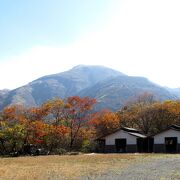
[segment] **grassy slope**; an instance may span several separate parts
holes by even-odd
[[[168,155],[163,155],[133,154],[99,154],[97,155],[88,155],[66,156],[48,156],[30,157],[8,158],[0,158],[0,179],[30,179],[46,180],[47,179],[79,179],[79,177],[89,177],[104,174],[107,172],[117,173],[121,169],[126,168],[130,165],[139,161],[147,161],[152,158],[158,158],[162,156],[162,159]],[[176,156],[180,159],[180,155],[172,155]]]

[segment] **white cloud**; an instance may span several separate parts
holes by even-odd
[[[13,57],[6,62],[0,64],[1,68],[0,77],[0,88],[14,88],[20,86],[41,76],[49,74],[56,73],[66,70],[78,64],[95,64],[108,66],[128,74],[148,77],[151,80],[160,84],[173,87],[180,86],[180,81],[178,77],[180,76],[179,66],[180,54],[180,10],[180,1],[153,0],[149,1],[139,0],[141,1],[125,1],[121,6],[118,11],[113,12],[114,16],[111,20],[107,22],[107,25],[100,30],[95,32],[88,32],[76,42],[63,47],[43,47],[45,46],[34,47],[27,52],[18,56]]]

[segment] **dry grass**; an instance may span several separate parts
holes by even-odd
[[[17,180],[34,179],[42,180],[51,179],[77,179],[79,177],[103,174],[107,171],[119,171],[119,169],[124,168],[137,161],[147,159],[150,157],[154,157],[157,155],[139,154],[96,154],[94,155],[86,155],[64,156],[49,156],[29,157],[7,158],[0,158],[0,179],[7,180],[11,179],[14,180],[19,179]]]

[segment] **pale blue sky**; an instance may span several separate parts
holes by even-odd
[[[48,46],[52,46],[63,45],[71,42],[77,39],[83,33],[91,30],[106,23],[108,16],[111,16],[112,11],[116,4],[119,4],[118,0],[112,0],[114,1],[106,0],[0,0],[0,50],[1,48],[0,58],[7,56],[12,55],[23,52],[28,48],[39,45]]]
[[[78,64],[101,65],[107,66],[118,70],[129,75],[140,76],[144,76],[157,83],[163,86],[176,87],[180,87],[180,73],[179,69],[180,53],[180,1],[178,0],[117,0],[0,0],[0,89],[7,88],[12,89],[23,85],[35,79],[44,75],[61,72],[69,69]]]

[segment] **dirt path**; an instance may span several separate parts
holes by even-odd
[[[107,172],[107,173],[97,177],[98,176],[90,176],[82,179],[86,179],[103,180],[180,180],[180,158],[179,156],[175,157],[170,157],[166,156],[168,157],[160,157],[156,158],[146,159],[143,161],[132,165],[125,169],[115,172]]]

